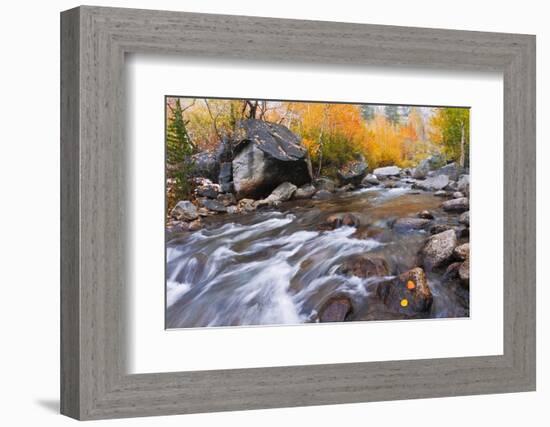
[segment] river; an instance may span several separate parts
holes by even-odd
[[[458,225],[456,215],[449,215],[439,208],[442,200],[429,192],[415,191],[407,187],[389,189],[376,187],[338,194],[328,200],[302,200],[283,203],[279,208],[245,214],[212,216],[205,219],[206,227],[201,230],[172,237],[167,243],[166,328],[183,328],[224,326],[297,324],[316,321],[320,307],[331,295],[346,294],[353,302],[353,320],[363,321],[372,320],[401,319],[393,313],[388,313],[372,291],[376,282],[390,277],[360,278],[338,274],[337,269],[347,257],[354,254],[367,253],[383,257],[387,262],[392,274],[398,274],[419,265],[418,252],[429,235],[428,231],[397,232],[390,226],[393,219],[414,215],[423,210],[430,210],[435,216],[434,224]],[[416,317],[424,318],[469,317],[469,291],[456,283],[442,281],[442,272],[427,272],[428,283],[433,295],[431,310]],[[323,230],[319,227],[330,214],[351,212],[361,220],[358,227],[345,226],[331,230]]]

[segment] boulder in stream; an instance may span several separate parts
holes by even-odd
[[[405,232],[409,231],[425,229],[431,223],[430,219],[423,218],[409,217],[401,218],[396,220],[393,224],[393,229],[400,232]]]
[[[369,174],[365,176],[361,182],[361,185],[367,187],[368,187],[381,184],[380,183],[380,182],[376,176],[377,175],[371,174]]]
[[[373,175],[374,175],[379,179],[390,178],[388,177],[395,176],[399,176],[401,172],[401,168],[400,168],[396,166],[388,166],[384,167],[377,168],[373,171]]]
[[[441,190],[446,187],[449,183],[449,177],[446,175],[439,175],[432,177],[428,178],[423,181],[418,181],[413,185],[416,187],[428,191],[436,191]]]
[[[457,239],[455,230],[451,229],[434,235],[430,237],[421,251],[421,253],[423,260],[424,266],[429,270],[440,266],[449,260],[453,254],[453,250],[457,245]]]
[[[315,193],[317,191],[315,187],[311,184],[306,184],[302,186],[298,188],[297,188],[293,195],[294,200],[295,199],[308,199],[312,197]]]
[[[333,214],[328,217],[323,224],[319,227],[320,229],[329,230],[338,228],[342,226],[358,227],[360,224],[360,220],[355,214],[348,213],[338,214]]]
[[[323,305],[319,311],[319,321],[324,323],[325,322],[340,322],[345,321],[347,317],[351,314],[353,310],[351,301],[349,297],[345,296],[336,296],[328,299]]]
[[[468,211],[469,209],[469,202],[468,198],[463,197],[463,198],[452,199],[442,203],[441,207],[446,211],[449,212],[461,212]]]
[[[387,263],[384,258],[363,254],[356,254],[347,258],[337,270],[336,273],[348,276],[354,276],[362,278],[387,276],[389,273],[389,268]]]
[[[317,178],[314,182],[314,186],[319,190],[324,190],[330,192],[334,192],[336,188],[336,185],[334,181],[330,179],[325,177]]]
[[[433,297],[430,289],[427,280],[424,270],[420,267],[416,267],[390,280],[379,283],[376,289],[376,294],[387,308],[392,312],[412,316],[419,313],[427,312],[431,307],[433,301]]]
[[[269,194],[280,184],[287,181],[297,186],[305,184],[311,181],[311,165],[307,149],[301,145],[300,139],[285,126],[260,120],[249,119],[239,122],[237,134],[237,142],[234,148],[234,157],[232,163],[234,188],[238,199],[249,197],[256,198],[263,197]]]

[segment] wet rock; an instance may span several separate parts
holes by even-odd
[[[226,193],[224,194],[220,194],[217,196],[217,200],[221,202],[225,207],[236,204],[236,200],[235,196],[231,193]]]
[[[199,218],[189,223],[189,231],[196,231],[202,228],[203,226],[202,222]]]
[[[431,222],[431,220],[422,218],[407,217],[405,218],[400,218],[395,221],[393,225],[393,229],[400,232],[404,232],[408,231],[425,229]]]
[[[420,212],[416,215],[420,218],[427,219],[434,219],[434,215],[429,211],[428,210],[424,210]]]
[[[348,162],[340,169],[337,172],[337,176],[339,181],[341,185],[351,184],[354,185],[360,185],[361,181],[365,176],[367,172],[367,163],[364,157],[361,155],[359,159]]]
[[[469,243],[464,243],[464,244],[457,246],[454,250],[454,255],[457,259],[461,260],[465,260],[470,257],[469,256],[470,251],[470,247]]]
[[[351,301],[349,297],[345,296],[336,296],[327,300],[323,305],[319,311],[319,322],[341,322],[345,320],[351,314],[353,310]]]
[[[346,213],[342,214],[334,214],[330,215],[320,227],[322,229],[335,229],[344,226],[358,227],[360,224],[359,218],[354,215],[350,213]]]
[[[464,194],[458,191],[452,194],[452,196],[454,199],[463,198],[464,196]]]
[[[469,202],[468,198],[463,197],[463,198],[454,199],[446,201],[447,202],[442,203],[441,207],[446,211],[449,212],[461,212],[468,211],[469,209]]]
[[[317,189],[318,190],[324,190],[330,192],[334,192],[336,188],[336,185],[334,181],[328,178],[319,178],[315,180],[314,185]]]
[[[469,284],[469,275],[470,271],[469,264],[469,256],[461,265],[458,271],[459,278],[461,279],[463,283],[468,284]]]
[[[230,214],[235,214],[240,212],[238,206],[232,205],[231,206],[227,206],[227,213]]]
[[[418,181],[415,183],[415,187],[428,191],[436,191],[441,190],[447,186],[449,182],[449,179],[447,175],[437,175],[439,176],[430,177],[423,181]]]
[[[238,199],[250,197],[263,197],[269,194],[280,184],[284,182],[289,182],[297,186],[305,184],[311,181],[311,165],[307,149],[301,145],[300,139],[286,127],[278,124],[252,119],[239,122],[237,132],[237,143],[234,149],[234,158],[232,163],[233,175],[233,182]]]
[[[204,151],[206,152],[197,153],[191,157],[191,161],[193,165],[192,170],[192,175],[196,177],[203,177],[208,179],[213,182],[217,181],[219,176],[220,167],[216,154]]]
[[[172,221],[167,224],[166,229],[166,233],[170,235],[172,235],[185,232],[189,229],[189,225],[187,222],[183,221]]]
[[[362,179],[361,185],[365,186],[378,185],[380,184],[380,182],[377,177],[373,174],[367,174],[363,180]]]
[[[200,217],[206,217],[211,215],[213,213],[208,210],[208,209],[204,207],[200,207],[199,209],[198,207],[198,213]]]
[[[448,193],[444,190],[439,190],[434,193],[434,196],[439,197],[448,197]]]
[[[295,190],[293,197],[295,199],[308,199],[312,197],[315,193],[317,191],[315,187],[311,184],[307,184]]]
[[[362,278],[386,276],[389,275],[389,268],[387,263],[382,257],[376,257],[364,254],[359,254],[351,256],[345,260],[335,273],[348,276],[354,276]]]
[[[238,201],[238,209],[241,211],[248,212],[256,211],[255,200],[247,198],[245,198]]]
[[[336,189],[336,192],[340,193],[347,192],[354,190],[355,186],[351,184],[347,184],[343,186]]]
[[[391,180],[387,180],[382,184],[384,188],[390,189],[398,187],[396,182]]]
[[[421,251],[421,255],[423,259],[424,266],[429,270],[440,266],[450,260],[451,256],[453,255],[453,251],[457,244],[457,239],[455,231],[451,229],[431,236]]]
[[[454,279],[458,277],[458,273],[459,269],[462,264],[462,262],[456,262],[449,264],[444,274],[444,279]]]
[[[422,268],[416,267],[406,272],[391,280],[380,283],[376,289],[376,294],[391,312],[412,316],[418,313],[427,312],[431,307],[433,300],[432,294],[427,282],[426,276]]]
[[[195,205],[194,205],[189,201],[185,200],[183,201],[179,201],[176,205],[171,212],[171,217],[177,220],[184,220],[189,221],[194,220],[198,218],[198,211]]]
[[[458,190],[467,196],[469,196],[469,186],[470,188],[469,181],[469,175],[461,175],[459,179],[458,180],[457,186]]]
[[[202,198],[197,201],[204,207],[209,210],[214,212],[223,213],[227,211],[226,207],[221,201],[207,198]]]
[[[435,224],[434,226],[430,228],[430,234],[438,234],[443,232],[454,228],[449,225],[445,224]]]
[[[318,190],[312,198],[316,200],[324,200],[328,199],[332,197],[332,193],[327,190]]]
[[[459,218],[459,223],[469,226],[470,223],[469,218],[469,211],[466,211],[461,214]]]
[[[401,172],[401,168],[400,168],[396,166],[386,166],[388,167],[383,167],[375,169],[372,173],[379,179],[384,178],[388,178],[391,176],[399,176]]]

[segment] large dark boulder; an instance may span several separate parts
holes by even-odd
[[[462,168],[455,162],[453,162],[433,171],[433,175],[431,176],[436,176],[445,175],[451,180],[456,181],[459,177],[462,172]]]
[[[298,187],[312,181],[311,165],[307,150],[301,143],[300,139],[286,127],[278,124],[252,119],[240,121],[236,135],[236,141],[233,151],[234,157],[232,163],[234,188],[238,199],[249,197],[258,199],[267,196],[281,183],[290,182]]]

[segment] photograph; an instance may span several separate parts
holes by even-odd
[[[422,319],[469,318],[469,181],[470,107],[392,105],[251,99],[235,99],[165,96],[166,254],[166,328],[227,327],[259,325],[291,325],[311,323]]]

